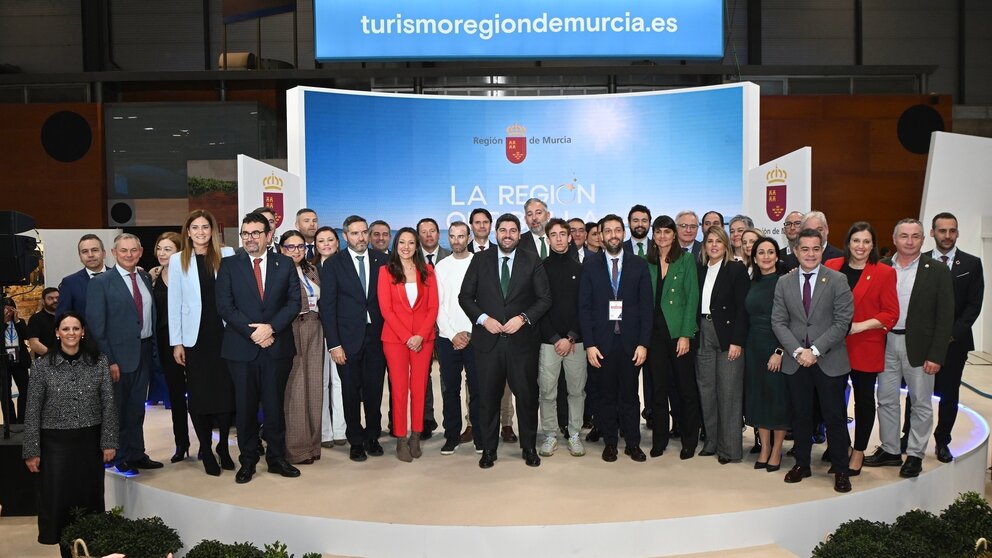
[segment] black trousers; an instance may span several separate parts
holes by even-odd
[[[831,462],[836,472],[847,473],[849,460],[847,449],[850,445],[850,438],[846,422],[845,392],[847,383],[847,375],[831,377],[824,374],[818,364],[807,368],[802,366],[793,374],[787,376],[787,382],[794,411],[793,421],[794,449],[796,464],[805,467],[809,467],[812,444],[814,399],[819,401],[825,424]]]
[[[966,363],[968,352],[959,342],[952,341],[949,346],[945,361],[940,370],[934,377],[934,393],[939,399],[936,425],[934,431],[934,438],[936,445],[949,445],[952,439],[951,432],[956,421],[958,408],[960,387],[963,373],[963,369]],[[911,404],[910,399],[907,395],[906,400],[903,431],[904,437],[910,431],[911,423]]]
[[[273,358],[267,350],[262,350],[255,361],[227,361],[234,387],[236,415],[235,422],[237,429],[241,465],[252,466],[258,461],[259,431],[259,403],[264,411],[265,427],[262,435],[266,444],[266,461],[270,464],[285,457],[285,427],[283,409],[283,402],[285,398],[285,388],[292,365],[292,358]]]
[[[169,345],[168,330],[159,330],[158,335],[158,351],[171,405],[171,415],[174,437],[176,446],[189,446],[190,442],[187,416],[188,410],[186,395],[187,391],[185,368],[179,365],[173,357],[173,348]]]
[[[650,368],[653,390],[652,398],[655,427],[652,432],[652,448],[664,449],[668,446],[670,432],[665,420],[669,412],[669,400],[674,398],[680,402],[681,413],[680,424],[682,448],[696,449],[698,442],[701,418],[699,412],[700,407],[695,374],[695,357],[690,343],[690,350],[681,357],[677,356],[677,339],[671,339],[666,327],[664,331],[657,330],[653,332],[649,355]],[[655,320],[664,320],[664,316],[656,315]]]
[[[626,447],[640,446],[639,398],[637,393],[638,371],[632,363],[633,354],[624,350],[620,334],[615,334],[612,349],[600,362],[601,368],[592,368],[594,375],[598,376],[597,380],[600,396],[596,406],[596,425],[601,431],[605,444],[615,446],[618,442],[620,428],[624,432]]]
[[[348,354],[346,363],[337,367],[341,379],[343,406],[346,424],[346,437],[351,445],[362,445],[369,441],[376,440],[380,437],[382,430],[382,420],[381,403],[385,378],[386,366],[381,340],[374,334],[372,328],[368,325],[363,349],[353,354]],[[365,426],[362,425],[362,415],[364,409]]]
[[[516,413],[520,447],[524,449],[535,449],[538,420],[538,387],[537,383],[538,347],[537,342],[527,345],[515,342],[508,337],[500,336],[492,350],[484,352],[475,347],[476,366],[479,388],[479,427],[480,441],[484,450],[496,450],[499,441],[500,403],[507,383],[516,400]]]
[[[867,449],[875,421],[876,411],[875,389],[878,373],[852,370],[850,376],[853,389],[855,421],[855,436],[853,449],[863,452]]]
[[[9,416],[5,415],[5,419],[8,424],[16,424],[23,423],[28,396],[27,392],[29,381],[29,376],[28,367],[20,364],[14,365],[8,363],[7,370],[10,375],[2,389],[3,389],[1,396],[8,406],[3,409],[4,413],[7,413],[9,408]],[[12,397],[11,380],[16,384],[18,391],[18,398],[15,406]],[[6,358],[6,355],[0,355],[0,358]]]
[[[459,440],[462,429],[461,396],[462,371],[464,370],[469,393],[469,418],[473,424],[479,424],[479,392],[474,348],[470,344],[461,350],[454,350],[451,340],[438,336],[435,341],[439,364],[443,403],[443,429],[446,440]],[[474,441],[479,442],[479,430],[473,430]]]

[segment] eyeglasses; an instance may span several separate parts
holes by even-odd
[[[694,224],[682,223],[677,225],[678,228],[685,230],[695,230],[699,228],[699,224]]]
[[[304,250],[307,246],[304,244],[283,244],[282,247],[285,250],[291,252]]]
[[[796,220],[798,221],[787,221],[782,224],[786,227],[797,227],[801,225],[801,221]]]
[[[239,235],[242,239],[246,239],[250,238],[256,240],[262,237],[266,233],[263,231],[242,231]]]

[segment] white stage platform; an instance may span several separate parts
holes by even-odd
[[[266,473],[263,466],[249,485],[235,485],[233,472],[226,472],[219,478],[207,477],[194,459],[129,478],[108,472],[107,506],[123,505],[127,517],[159,516],[179,531],[188,548],[205,538],[229,542],[250,540],[260,545],[280,539],[298,556],[313,551],[342,556],[542,556],[665,556],[774,544],[804,557],[841,522],[858,517],[889,522],[914,507],[939,512],[964,491],[984,492],[989,429],[983,417],[962,406],[953,434],[954,463],[940,464],[930,451],[919,479],[899,479],[897,467],[864,468],[860,476],[852,478],[853,492],[843,495],[834,492],[827,464],[818,462],[825,445],[814,446],[814,477],[792,486],[782,480],[793,459],[784,456],[782,470],[775,473],[753,470],[754,455],[739,464],[719,465],[714,457],[678,460],[679,441],[673,440],[666,455],[640,464],[623,458],[612,464],[601,461],[602,444],[587,444],[588,455],[575,459],[562,449],[535,470],[524,466],[518,448],[501,447],[495,468],[484,471],[477,467],[477,455],[464,445],[454,456],[440,456],[441,437],[426,442],[424,457],[409,465],[395,459],[392,438],[382,438],[387,455],[360,464],[348,461],[346,446],[326,451],[316,464],[302,467],[302,478],[288,479]],[[150,408],[146,422],[149,454],[160,461],[171,454],[171,428],[166,409]],[[644,431],[645,445],[650,446],[650,432]]]

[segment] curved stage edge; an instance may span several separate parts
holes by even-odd
[[[964,491],[984,492],[989,434],[988,423],[977,413],[962,405],[951,448],[957,456],[952,464],[940,464],[933,456],[931,443],[923,472],[917,479],[899,479],[897,468],[884,468],[896,480],[860,491],[855,477],[854,492],[842,495],[826,490],[820,499],[760,509],[719,514],[693,515],[690,509],[683,517],[637,521],[573,524],[506,526],[400,524],[298,515],[220,503],[150,486],[138,479],[108,473],[106,488],[107,506],[123,506],[127,517],[161,516],[166,523],[179,531],[188,548],[201,539],[218,539],[226,542],[251,541],[259,545],[277,540],[284,541],[295,554],[317,551],[336,556],[463,556],[468,552],[479,557],[532,556],[667,556],[775,544],[800,556],[809,556],[813,548],[842,522],[859,517],[888,523],[909,509],[918,508],[938,513]],[[630,487],[632,499],[643,486]],[[784,458],[782,475],[791,459]],[[742,483],[749,479],[741,469]]]

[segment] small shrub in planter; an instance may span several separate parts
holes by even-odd
[[[72,542],[79,537],[85,541],[91,554],[100,556],[116,553],[123,553],[129,558],[161,558],[182,548],[183,544],[177,532],[168,526],[158,517],[143,518],[134,520],[123,517],[123,508],[117,507],[103,514],[85,514],[79,511],[74,512],[74,518],[64,531],[60,544],[66,548],[71,548]]]
[[[964,556],[968,548],[973,548],[974,541],[967,541],[944,520],[928,511],[916,509],[908,512],[898,517],[889,534],[889,555],[909,558],[929,558],[945,556]]]
[[[858,519],[843,523],[837,529],[827,540],[817,545],[812,554],[814,558],[843,558],[881,556],[892,556],[887,541],[891,529],[887,524],[880,522],[874,522],[863,519]]]
[[[186,558],[263,558],[263,552],[250,543],[246,542],[229,544],[222,543],[216,540],[203,540],[192,548],[186,555]]]
[[[967,492],[961,494],[950,506],[941,513],[941,517],[956,531],[965,539],[969,541],[969,545],[966,550],[974,549],[974,542],[981,537],[992,541],[992,507],[982,496],[975,492]]]

